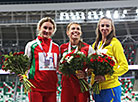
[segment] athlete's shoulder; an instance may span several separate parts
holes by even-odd
[[[63,49],[68,47],[69,43],[63,43],[65,44],[61,44],[60,48]]]
[[[53,42],[53,45],[59,48],[59,45],[57,43]]]
[[[113,45],[117,45],[122,43],[115,37],[113,39],[112,37],[111,44]]]
[[[85,42],[83,42],[84,47],[85,46],[89,46],[90,45]]]
[[[27,42],[26,46],[31,46],[38,43],[36,41],[34,38],[34,40]]]

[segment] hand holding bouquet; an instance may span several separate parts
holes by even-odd
[[[68,76],[73,75],[77,76],[75,75],[78,74],[78,77],[77,78],[79,79],[81,88],[81,92],[88,91],[88,85],[89,87],[88,83],[84,80],[85,79],[79,78],[79,74],[83,74],[82,72],[84,67],[85,69],[86,65],[86,57],[84,53],[79,51],[78,50],[75,54],[74,51],[62,57],[62,59],[60,61],[59,65],[59,69],[62,73],[63,74]]]
[[[109,56],[103,53],[94,53],[88,56],[88,58],[87,65],[90,72],[91,70],[91,74],[92,72],[95,76],[99,76],[99,77],[103,76],[107,74],[112,75],[114,71],[113,72],[113,67],[115,64],[114,60]],[[99,82],[96,81],[93,85],[92,87],[94,92],[97,94],[99,94],[100,90],[99,89]]]
[[[17,75],[21,75],[23,77],[22,81],[23,79],[23,83],[25,90],[24,88],[25,92],[25,93],[29,91],[31,91],[31,87],[34,87],[35,89],[35,86],[31,84],[31,83],[27,78],[26,73],[28,70],[30,66],[30,61],[27,55],[24,55],[24,52],[16,52],[14,53],[10,52],[9,55],[2,55],[5,57],[5,61],[3,63],[2,69],[6,71],[9,71],[11,73],[15,73]]]

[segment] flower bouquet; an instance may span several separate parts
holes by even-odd
[[[94,53],[90,55],[89,54],[87,61],[87,65],[89,72],[90,70],[92,74],[93,73],[96,77],[98,75],[102,75],[103,76],[107,74],[112,75],[114,71],[113,68],[113,67],[115,64],[114,60],[109,56],[103,53]],[[94,93],[99,94],[100,92],[99,87],[99,83],[98,82],[94,82],[93,86],[92,87]]]
[[[24,55],[24,52],[16,52],[14,53],[10,52],[8,56],[8,53],[7,55],[3,55],[5,59],[3,63],[2,69],[6,71],[10,71],[8,72],[13,73],[17,75],[21,74],[23,78],[23,82],[24,88],[25,93],[29,91],[31,91],[31,87],[35,87],[34,88],[36,87],[32,84],[31,83],[27,78],[26,74],[30,66],[30,61],[27,55]]]
[[[74,51],[62,57],[61,61],[60,59],[59,67],[59,71],[63,73],[62,74],[70,77],[70,75],[75,75],[76,77],[76,73],[77,74],[79,70],[83,70],[84,67],[86,67],[86,57],[84,53],[79,51],[78,50],[75,54],[74,52]],[[84,80],[86,79],[79,79],[78,77],[80,84],[81,92],[88,91],[89,84],[88,86],[88,83]]]

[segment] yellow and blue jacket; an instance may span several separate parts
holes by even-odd
[[[120,42],[117,38],[114,37],[111,41],[109,45],[103,48],[104,49],[108,50],[106,52],[106,54],[114,58],[115,60],[115,64],[113,68],[114,72],[112,76],[108,75],[103,76],[105,77],[105,81],[100,83],[99,82],[100,89],[108,89],[116,87],[120,85],[120,83],[118,79],[118,77],[123,75],[124,74],[128,71],[128,63],[126,57],[125,57],[123,48]],[[91,83],[92,85],[94,82],[94,74],[92,74]],[[103,42],[102,41],[98,42],[100,43],[98,47],[98,49],[102,46]],[[94,48],[95,43],[93,43],[92,47]]]

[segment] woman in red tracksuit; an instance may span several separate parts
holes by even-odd
[[[32,41],[28,42],[25,48],[25,54],[29,57],[31,58],[31,65],[30,69],[28,73],[28,77],[29,81],[37,88],[32,88],[32,91],[28,94],[29,98],[29,102],[56,102],[56,98],[57,82],[58,81],[57,78],[56,70],[57,66],[58,63],[57,63],[59,56],[59,46],[52,41],[51,36],[55,33],[56,29],[56,25],[54,21],[49,17],[44,17],[46,18],[42,18],[37,25],[37,29],[39,33],[36,39]]]
[[[71,75],[70,77],[68,76],[62,75],[62,83],[61,98],[61,102],[89,102],[89,93],[88,91],[83,93],[81,91],[79,81],[78,77],[79,78],[85,78],[85,69],[84,67],[84,71],[79,71],[79,74],[77,74],[77,78],[75,75]],[[73,23],[75,22],[71,23],[67,26],[67,34],[69,38],[69,42],[61,45],[60,47],[61,55],[62,56],[66,55],[66,54],[71,52],[72,51],[77,50],[77,49],[85,54],[86,54],[86,57],[92,50],[92,48],[87,44],[81,41],[81,38],[80,38],[82,34],[81,27],[78,23]]]

